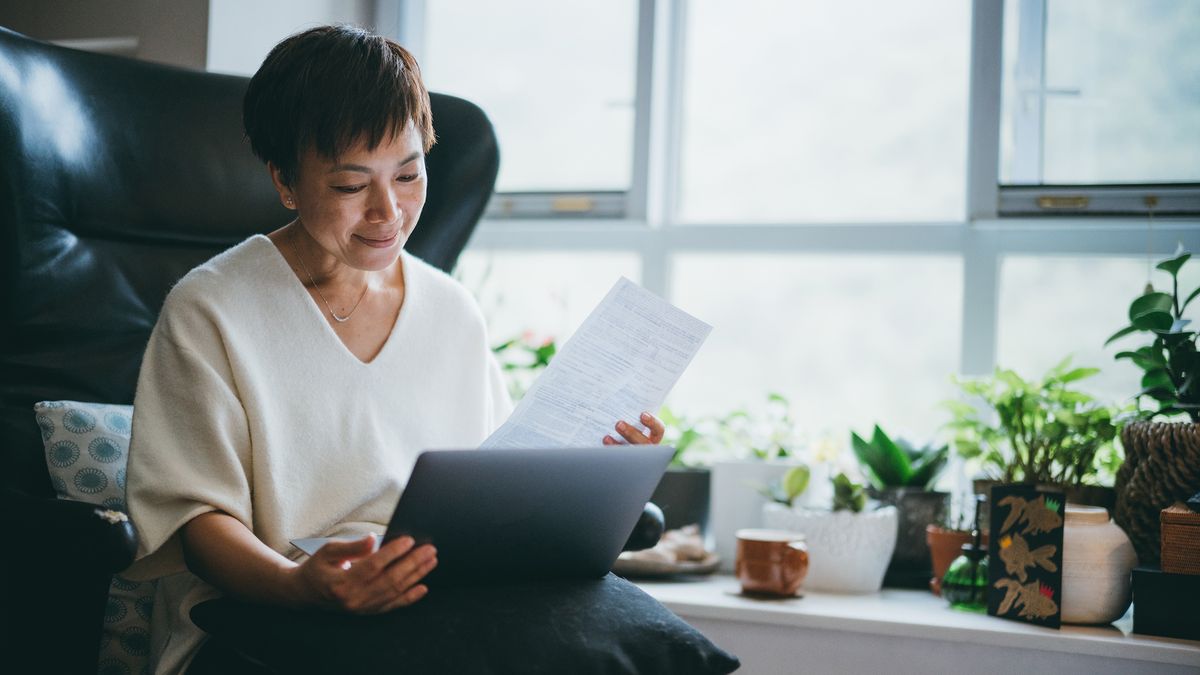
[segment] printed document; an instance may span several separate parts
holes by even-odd
[[[553,359],[548,367],[532,385],[507,421],[482,444],[482,448],[598,447],[606,434],[622,441],[614,426],[621,419],[641,429],[640,415],[644,410],[655,414],[710,332],[711,327],[622,276]]]

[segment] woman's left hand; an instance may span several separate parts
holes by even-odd
[[[627,444],[659,444],[664,436],[664,425],[658,418],[648,412],[643,412],[640,417],[641,423],[646,427],[645,431],[624,421],[617,422],[615,429],[625,441],[619,440],[611,435],[606,435],[603,439],[604,445]]]

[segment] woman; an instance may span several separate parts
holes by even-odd
[[[416,225],[426,196],[424,156],[434,142],[429,100],[414,59],[396,43],[350,27],[322,27],[293,36],[275,46],[249,84],[243,121],[253,150],[265,163],[284,206],[296,212],[296,220],[266,236],[254,236],[188,273],[169,294],[146,351],[138,383],[129,462],[128,502],[141,542],[140,557],[128,576],[161,579],[153,613],[152,652],[159,673],[186,669],[204,639],[187,614],[197,602],[226,593],[262,603],[376,614],[411,605],[426,595],[421,580],[437,565],[436,549],[401,537],[377,549],[377,542],[421,449],[476,446],[504,421],[512,406],[488,345],[482,316],[468,293],[451,278],[402,250]],[[661,422],[646,413],[641,428],[620,421],[614,433],[596,442],[658,443],[663,433]],[[289,539],[313,536],[362,537],[328,545],[309,559],[289,545]]]

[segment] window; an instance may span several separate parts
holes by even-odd
[[[431,90],[465,97],[486,109],[495,126],[503,156],[497,187],[498,193],[625,193],[630,187],[632,169],[637,42],[637,4],[632,0],[597,3],[567,3],[538,0],[503,2],[440,0],[424,4],[424,34],[421,40],[423,73]],[[550,200],[548,212],[591,212],[592,199],[559,197]]]
[[[1200,211],[1200,120],[1200,55],[1194,46],[1200,31],[1200,5],[1190,0],[1161,0],[1133,3],[1122,0],[1014,0],[1006,3],[1000,182],[1011,186],[1073,186],[1150,185],[1142,190],[1106,190],[1082,188],[1062,190],[1008,189],[1002,211],[1013,214],[1064,211],[1173,213]]]
[[[968,4],[957,0],[911,3],[882,3],[871,1],[782,3],[766,0],[731,3],[711,1],[689,3],[687,16],[679,219],[696,223],[955,221],[963,219],[970,21]]]
[[[778,392],[794,403],[797,420],[805,431],[844,438],[848,428],[867,430],[877,422],[917,440],[930,437],[945,420],[937,402],[954,396],[949,377],[958,367],[961,314],[961,261],[951,256],[884,256],[731,254],[684,254],[676,259],[672,284],[677,305],[715,325],[712,334],[671,395],[672,405],[683,410],[723,413],[741,406],[762,404],[768,392]]]
[[[426,8],[425,71],[489,111],[500,130],[505,171],[522,163],[514,154],[541,147],[528,176],[551,168],[556,180],[531,178],[501,184],[501,190],[536,188],[548,197],[615,194],[623,205],[644,197],[644,208],[616,209],[606,221],[546,207],[544,219],[485,217],[460,268],[469,287],[491,269],[481,297],[496,342],[526,331],[565,338],[621,274],[714,325],[709,341],[671,395],[670,405],[682,414],[724,413],[761,404],[772,390],[791,398],[804,430],[839,438],[876,422],[919,439],[933,435],[945,418],[937,403],[955,394],[949,376],[987,374],[997,363],[1034,375],[1069,354],[1104,371],[1086,385],[1112,400],[1132,393],[1128,373],[1102,342],[1119,327],[1132,296],[1145,282],[1147,259],[1165,259],[1179,243],[1200,255],[1196,58],[1200,52],[1180,41],[1196,34],[1197,2],[1157,0],[1132,13],[1116,0],[973,0],[918,0],[908,3],[641,0],[626,4],[532,3],[508,12],[459,1],[418,3]],[[605,97],[542,103],[519,112],[513,102],[489,102],[495,81],[519,78],[539,94],[554,90],[559,73],[546,60],[566,62],[578,78],[613,84]],[[565,125],[554,147],[506,139],[506,114],[530,130],[594,119],[573,106],[622,97],[629,123],[592,145],[601,132]],[[438,23],[467,25],[476,15],[540,62],[521,65],[464,33],[439,33]],[[606,39],[611,80],[549,33],[558,31],[583,44],[593,25]],[[609,182],[544,159],[562,151],[563,161],[634,167]],[[1033,129],[1040,173],[1029,183],[1016,178]],[[1129,142],[1148,150],[1153,159],[1121,164]],[[1042,106],[1036,117],[1020,118],[1018,100]],[[1030,44],[1038,63],[1036,89],[1029,91]],[[1114,64],[1099,46],[1106,43],[1127,55]],[[563,13],[597,12],[587,27]],[[1058,208],[1059,200],[1083,196],[1086,207]],[[1160,67],[1148,80],[1138,69],[1143,59]],[[1184,271],[1200,283],[1200,258]],[[1160,199],[1148,219],[1145,196]],[[1050,180],[1090,184],[1045,185]]]

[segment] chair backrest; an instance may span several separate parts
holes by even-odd
[[[266,233],[288,222],[291,214],[279,204],[266,170],[251,153],[241,127],[241,103],[248,79],[193,71],[51,46],[0,28],[0,456],[4,491],[29,496],[53,496],[31,407],[37,400],[80,400],[131,404],[144,348],[168,290],[191,268],[255,233]],[[452,268],[491,196],[499,163],[495,134],[485,115],[472,103],[435,93],[431,97],[438,143],[427,157],[428,198],[421,220],[406,248],[445,271]]]

